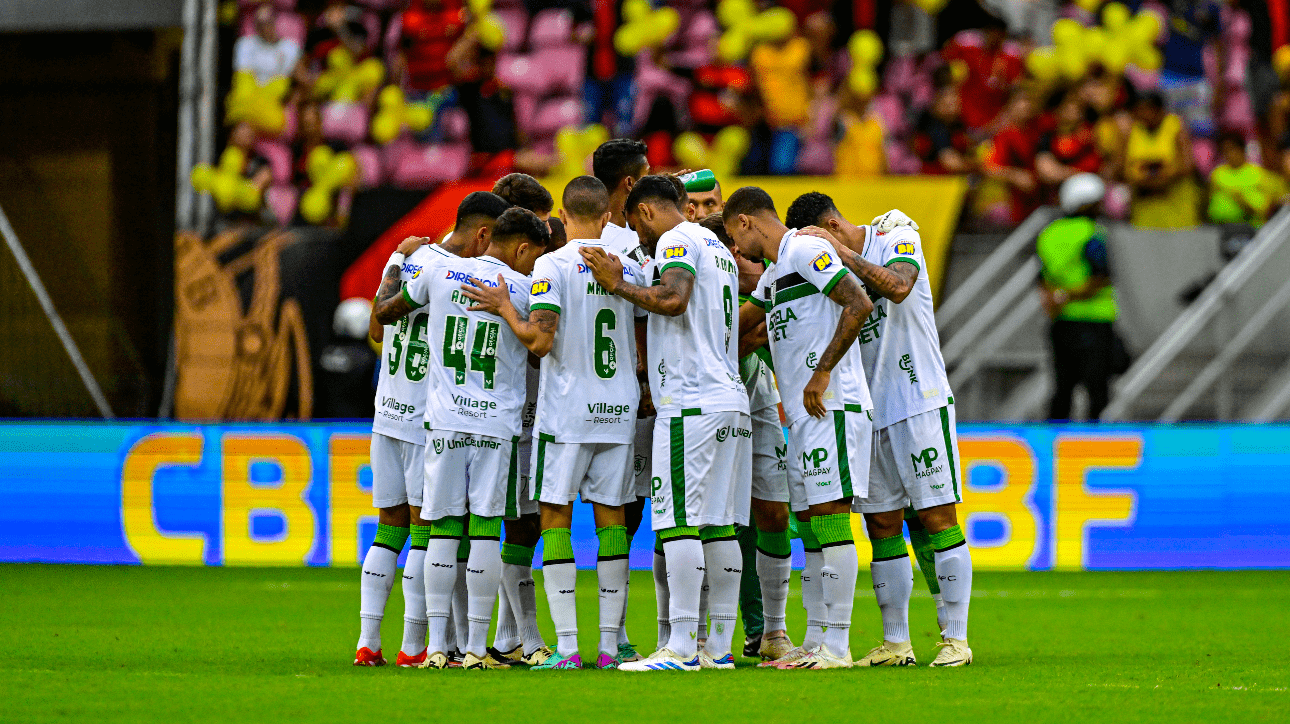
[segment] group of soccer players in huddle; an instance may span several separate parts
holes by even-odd
[[[933,666],[963,666],[973,661],[965,636],[973,567],[954,505],[961,501],[954,407],[940,350],[917,224],[895,209],[865,225],[853,225],[823,193],[806,193],[792,203],[783,222],[765,190],[745,186],[723,202],[719,185],[686,188],[685,176],[651,175],[643,143],[617,138],[596,149],[592,175],[569,181],[556,219],[551,196],[533,178],[514,173],[460,203],[453,231],[437,243],[411,236],[393,253],[374,301],[370,333],[383,345],[370,456],[378,531],[363,564],[357,665],[383,665],[380,626],[402,548],[412,538],[403,574],[405,629],[397,666],[548,669],[615,668],[624,671],[729,669],[746,561],[754,561],[765,623],[742,652],[777,668],[817,669],[916,664],[907,617],[913,582],[904,526],[937,605],[941,638]],[[598,543],[599,645],[593,665],[579,655],[576,607],[577,576],[570,534],[573,504],[577,497],[592,505]],[[629,548],[646,512],[655,535],[654,564],[659,636],[654,654],[639,655],[625,634]],[[853,661],[848,640],[859,563],[849,518],[862,512],[873,549],[872,578],[883,623],[883,642]],[[808,623],[800,646],[792,645],[785,623],[792,535],[801,538],[806,553],[800,586]],[[543,581],[557,640],[553,651],[538,632],[532,563],[539,538],[543,544]],[[486,639],[495,608],[499,614],[493,646]]]

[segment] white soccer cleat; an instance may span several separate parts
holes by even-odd
[[[825,646],[821,645],[807,653],[797,661],[777,666],[781,669],[808,669],[812,670],[821,669],[852,668],[853,664],[849,652],[840,657],[833,654]]]
[[[700,650],[699,655],[700,667],[703,669],[734,669],[735,665],[732,653],[728,653],[719,659],[715,659],[704,650]]]
[[[868,667],[881,666],[916,666],[916,660],[911,643],[907,641],[898,643],[884,640],[882,644],[872,649],[861,659],[855,662],[856,666]]]
[[[762,638],[758,653],[761,658],[765,661],[774,661],[780,659],[793,651],[800,651],[800,648],[795,648],[789,638],[783,634],[774,636]]]
[[[697,653],[689,660],[684,659],[670,649],[662,648],[649,656],[638,661],[626,662],[619,665],[618,670],[630,672],[655,671],[699,671],[701,667],[700,657]]]
[[[973,654],[966,639],[957,639],[947,638],[936,644],[940,649],[935,659],[929,666],[934,667],[958,667],[970,665],[973,660]]]

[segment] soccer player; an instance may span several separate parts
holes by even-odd
[[[523,319],[502,290],[485,288],[466,290],[479,309],[500,315],[530,351],[543,358],[537,420],[538,442],[532,465],[536,498],[541,504],[545,587],[558,638],[557,652],[535,670],[581,669],[577,635],[576,576],[570,533],[574,498],[592,503],[600,551],[597,564],[600,599],[600,651],[593,668],[618,668],[618,637],[629,575],[624,504],[636,500],[632,468],[632,449],[639,393],[633,320],[639,313],[625,298],[609,295],[592,277],[578,250],[582,247],[606,248],[598,238],[608,220],[608,194],[602,182],[588,175],[573,179],[564,190],[560,215],[574,241],[556,253],[544,255],[535,263],[528,318]],[[636,285],[645,285],[644,273],[631,260],[610,250],[623,266],[626,278]]]
[[[856,226],[845,219],[828,196],[813,192],[798,198],[789,209],[789,222],[818,227],[841,242],[837,249],[843,261],[879,299],[858,338],[866,372],[876,385],[870,492],[859,500],[873,546],[872,578],[883,621],[884,641],[857,663],[871,666],[916,664],[909,637],[908,604],[912,589],[912,573],[902,532],[906,506],[913,506],[934,550],[934,572],[944,604],[942,641],[932,666],[965,666],[973,661],[966,634],[972,575],[971,557],[954,506],[961,501],[954,405],[939,344],[930,285],[922,271],[925,264],[916,225],[890,227],[881,218],[872,226]],[[916,526],[911,520],[911,538]]]
[[[423,309],[409,314],[388,330],[372,316],[371,335],[382,343],[372,440],[373,506],[379,509],[377,534],[363,561],[360,597],[361,633],[354,665],[379,666],[386,662],[381,655],[380,627],[393,582],[397,559],[410,533],[412,541],[403,574],[405,607],[403,644],[395,662],[400,667],[418,666],[425,658],[426,620],[422,571],[430,524],[419,517],[424,485],[424,453],[425,435],[422,424],[427,398],[424,335],[428,320]],[[510,205],[492,193],[478,192],[468,195],[458,207],[455,228],[440,245],[424,245],[429,240],[412,236],[401,243],[387,268],[385,295],[392,294],[445,258],[475,256],[484,250],[496,220]],[[406,258],[394,265],[397,256]]]
[[[670,632],[668,644],[643,660],[620,664],[621,671],[696,670],[702,667],[733,669],[731,648],[742,564],[733,524],[747,524],[751,479],[751,426],[746,390],[738,375],[737,299],[738,278],[733,258],[723,244],[699,225],[684,221],[676,188],[665,176],[646,176],[634,185],[625,205],[626,220],[637,230],[648,252],[657,262],[657,277],[648,288],[628,282],[618,256],[610,256],[604,248],[586,247],[580,253],[600,286],[648,311],[648,368],[653,401],[658,412],[653,435],[652,527],[662,540],[670,584],[668,605]],[[706,571],[711,588],[711,631],[701,656],[696,645],[700,589]]]
[[[823,604],[823,629],[801,657],[782,661],[780,668],[850,668],[849,634],[858,564],[850,523],[852,499],[867,493],[872,404],[859,351],[854,342],[873,305],[856,279],[841,265],[832,246],[824,239],[800,234],[781,223],[768,193],[756,187],[743,187],[731,195],[723,212],[724,225],[744,256],[772,262],[750,300],[740,311],[741,329],[746,331],[765,319],[789,428],[790,503],[804,525],[801,530],[807,551],[818,547],[820,554],[808,557],[809,576],[820,580],[820,599]]]
[[[764,323],[740,338],[740,375],[748,391],[752,422],[753,448],[751,492],[751,511],[755,527],[748,551],[744,549],[747,536],[740,530],[740,542],[744,563],[744,572],[741,584],[740,605],[746,636],[744,656],[776,661],[794,648],[787,635],[785,623],[791,564],[791,552],[788,528],[789,505],[787,447],[778,411],[779,398],[765,345],[768,341],[767,329]],[[763,266],[744,259],[727,233],[720,212],[702,218],[700,225],[715,235],[732,252],[739,270],[739,292],[741,304],[749,300],[764,272]]]
[[[504,523],[505,537],[502,546],[502,586],[499,592],[499,611],[493,647],[488,652],[495,662],[531,665],[543,663],[551,654],[537,626],[536,588],[532,575],[534,549],[540,537],[540,522],[537,503],[531,494],[529,468],[532,446],[532,429],[536,414],[539,374],[537,364],[527,364],[526,369],[526,391],[518,456],[520,463],[519,498],[519,518],[507,518]],[[513,205],[533,212],[552,229],[552,242],[547,249],[556,249],[554,228],[550,216],[554,203],[552,196],[534,177],[521,173],[510,173],[494,183],[493,192]]]
[[[707,184],[702,183],[702,179],[698,178],[704,171],[688,174],[682,177],[687,189],[685,216],[687,221],[700,222],[705,218],[713,214],[719,214],[724,206],[720,184],[718,180],[711,176],[711,172],[705,170],[711,181],[711,188],[704,190],[690,190],[691,186],[700,186],[706,188]]]
[[[467,531],[471,545],[466,565],[468,634],[463,669],[503,668],[487,658],[486,638],[501,581],[500,535],[502,519],[518,514],[518,441],[525,390],[526,349],[498,316],[467,310],[473,303],[460,288],[470,278],[507,288],[515,305],[527,313],[528,274],[550,240],[546,224],[530,211],[512,207],[498,218],[485,254],[475,259],[447,260],[435,274],[418,276],[398,295],[379,298],[374,312],[381,323],[391,322],[428,305],[429,375],[433,377],[427,409],[426,483],[422,512],[431,527],[425,562],[426,605],[429,622],[426,668],[447,667],[446,630],[456,576],[458,542]]]

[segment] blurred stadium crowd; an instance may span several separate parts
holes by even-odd
[[[595,142],[612,135],[643,139],[654,167],[708,167],[725,175],[968,174],[975,180],[967,222],[986,227],[1010,227],[1053,197],[1060,182],[1079,172],[1097,172],[1110,186],[1105,211],[1143,227],[1185,227],[1207,222],[1259,225],[1286,200],[1290,153],[1290,8],[1288,0],[1158,0],[1122,2],[1034,0],[736,0],[420,0],[229,0],[220,18],[236,37],[222,113],[227,133],[217,165],[197,167],[191,181],[226,213],[258,215],[270,224],[343,224],[354,190],[380,186],[419,189],[470,176],[495,178],[515,170],[539,176],[580,168]]]

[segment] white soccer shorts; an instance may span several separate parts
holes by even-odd
[[[804,511],[812,505],[841,500],[851,501],[854,497],[867,495],[872,423],[867,412],[856,410],[828,410],[824,418],[806,417],[795,422],[788,430],[789,481],[790,507],[793,512]]]
[[[611,506],[621,506],[636,499],[632,469],[633,443],[557,443],[549,435],[541,434],[532,457],[532,478],[536,500],[542,503],[561,505],[572,503],[580,495],[583,501]]]
[[[787,444],[776,404],[756,411],[752,415],[752,454],[751,497],[766,501],[789,502],[788,481]]]
[[[432,429],[427,431],[427,443],[425,447],[425,490],[421,517],[427,521],[449,516],[460,516],[470,513],[482,517],[517,518],[519,513],[518,498],[518,436],[507,439],[469,433]]]
[[[643,418],[637,418],[635,436],[633,445],[634,451],[632,467],[633,473],[635,495],[639,498],[647,498],[652,495],[651,468],[655,415]]]
[[[855,511],[865,513],[877,513],[899,510],[911,505],[917,510],[962,502],[954,404],[916,415],[873,432],[872,457],[869,494],[856,500]]]
[[[424,446],[373,432],[371,438],[370,461],[372,476],[373,507],[384,509],[404,504],[421,507],[424,487]]]
[[[750,415],[739,412],[712,413],[671,417],[660,416],[655,420],[652,457],[653,465],[651,507],[652,529],[656,531],[685,526],[747,525],[749,520],[751,485],[752,435]]]
[[[530,464],[532,456],[532,443],[530,439],[517,443],[518,479],[517,487],[518,505],[518,512],[520,516],[539,514],[539,509],[538,501],[534,498],[530,469]]]

